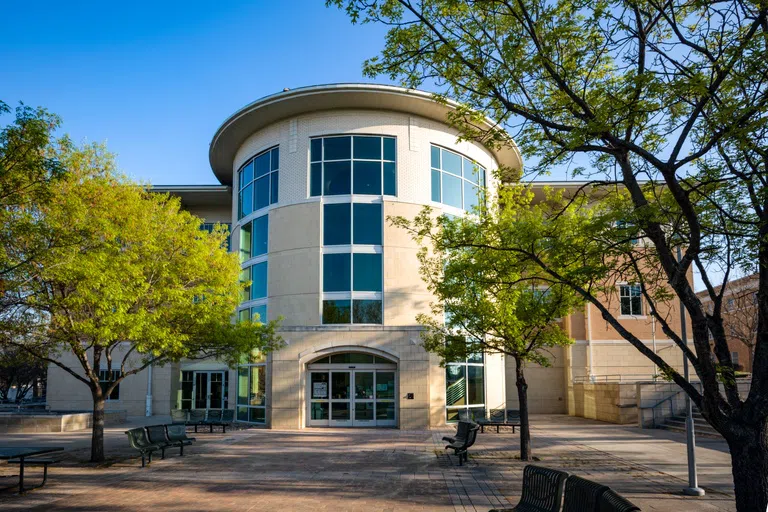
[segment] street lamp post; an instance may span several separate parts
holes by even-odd
[[[695,451],[695,438],[694,425],[692,413],[692,403],[689,395],[685,393],[686,409],[686,426],[687,448],[688,474],[688,487],[683,489],[684,494],[691,496],[703,496],[705,492],[698,484]],[[683,344],[687,347],[687,330],[684,305],[681,298],[680,303],[681,335]],[[689,382],[689,363],[687,355],[683,352],[684,379]],[[677,248],[677,259],[679,264],[682,259],[680,245]]]

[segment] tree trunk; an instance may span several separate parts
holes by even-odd
[[[93,410],[92,431],[91,454],[91,462],[102,462],[105,460],[104,449],[104,434],[105,412],[105,399],[100,389],[93,393]]]
[[[515,357],[516,371],[516,383],[518,394],[518,398],[520,410],[520,456],[521,460],[526,461],[532,460],[528,408],[527,390],[528,386],[525,380],[524,373],[523,362],[519,359]]]
[[[763,511],[767,510],[768,504],[768,445],[765,426],[748,433],[753,435],[742,435],[735,439],[727,438],[731,455],[733,480],[734,481],[737,511],[742,512]]]

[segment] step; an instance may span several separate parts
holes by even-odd
[[[686,423],[685,419],[672,419],[670,418],[662,424],[667,425],[677,426],[683,428],[685,428]],[[712,429],[711,425],[706,422],[702,421],[694,421],[694,427],[696,430],[703,429]]]
[[[705,430],[703,429],[695,428],[695,432],[696,436],[713,437],[721,437],[719,433],[710,427],[710,428]],[[682,426],[666,425],[662,425],[658,428],[665,430],[682,433],[686,433],[686,429],[684,425]]]

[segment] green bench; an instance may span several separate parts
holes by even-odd
[[[161,451],[161,459],[165,459],[165,452],[166,448],[178,447],[180,450],[180,456],[183,456],[183,447],[191,444],[195,439],[186,436],[186,425],[172,424],[170,425],[156,425],[131,429],[125,432],[128,437],[130,446],[140,452],[142,460],[142,468],[148,463],[152,463],[152,454],[157,451]]]

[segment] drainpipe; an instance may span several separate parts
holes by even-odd
[[[652,313],[651,317],[652,323],[652,345],[653,353],[656,354],[656,326],[655,317]],[[658,367],[654,362],[654,370],[653,377],[654,383],[658,378]]]
[[[153,415],[152,404],[153,396],[152,398],[153,375],[153,366],[151,363],[148,367],[147,393],[146,397],[145,416],[149,417]]]
[[[587,359],[587,370],[588,378],[590,382],[595,382],[593,371],[593,358],[591,328],[591,317],[590,312],[591,308],[591,304],[587,301],[586,308],[586,327]]]

